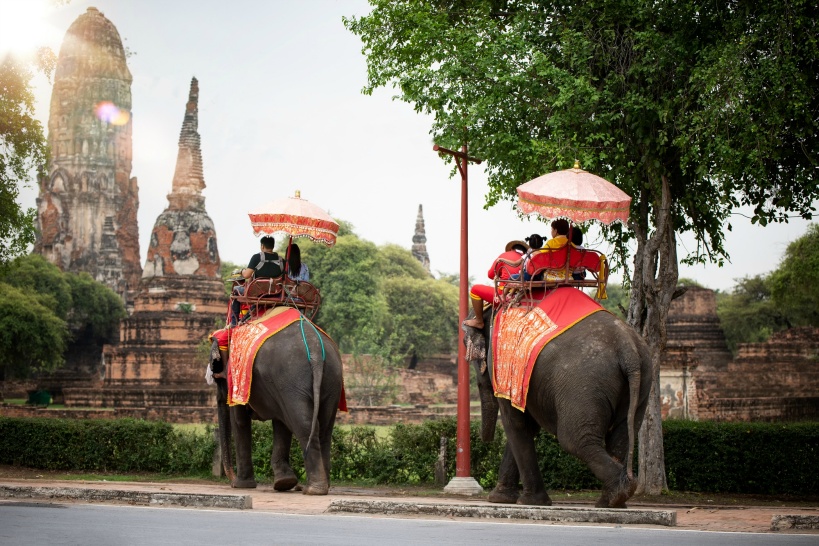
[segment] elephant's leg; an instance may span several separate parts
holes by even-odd
[[[511,449],[519,472],[523,488],[517,500],[517,504],[536,505],[551,505],[551,500],[544,486],[535,450],[534,438],[539,430],[539,426],[530,415],[513,408],[507,403],[502,403],[500,408],[505,430],[508,440],[508,445]]]
[[[237,471],[235,480],[231,485],[236,488],[255,488],[257,484],[255,480],[252,459],[251,432],[251,419],[250,408],[243,405],[231,407],[231,417],[234,439],[235,437]]]
[[[304,455],[304,463],[307,479],[303,494],[324,495],[329,492],[329,482],[327,478],[327,472],[324,467],[321,450],[321,442],[322,424],[321,420],[317,423],[314,437],[310,441],[311,425],[311,418],[313,410],[311,400],[291,400],[287,409],[295,424],[291,430],[297,439]],[[297,420],[295,416],[301,416]]]
[[[600,507],[621,508],[625,507],[625,502],[629,497],[629,483],[622,464],[615,461],[605,448],[603,435],[591,436],[580,441],[572,438],[570,430],[559,431],[558,438],[563,449],[584,461],[592,472],[603,483],[602,494],[595,506]]]
[[[633,450],[634,446],[629,444],[628,423],[626,419],[621,419],[609,432],[606,438],[606,446],[608,455],[619,465],[620,471],[620,476],[618,481],[609,491],[609,505],[612,507],[625,507],[625,501],[633,495],[638,485],[637,481],[633,476],[629,478],[626,463],[628,459],[629,451]]]
[[[328,404],[329,408],[326,412],[323,406],[320,415],[319,421],[320,431],[320,447],[322,463],[324,468],[326,479],[329,487],[330,479],[331,447],[332,441],[332,434],[336,417],[337,409],[337,404],[334,406]]]
[[[498,480],[496,486],[488,495],[487,500],[494,503],[505,503],[512,504],[516,503],[520,495],[520,490],[519,486],[520,478],[520,474],[511,449],[507,441],[498,474]]]
[[[292,433],[283,422],[275,419],[272,422],[274,434],[273,450],[271,456],[271,467],[273,471],[274,481],[274,489],[278,491],[286,491],[291,489],[298,484],[298,479],[293,470],[290,463],[290,452],[292,440]]]

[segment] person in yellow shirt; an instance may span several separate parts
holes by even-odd
[[[551,224],[551,230],[552,238],[546,241],[546,248],[556,249],[564,246],[568,243],[569,225],[568,221],[564,219],[556,219]]]

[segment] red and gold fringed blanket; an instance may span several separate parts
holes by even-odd
[[[252,375],[252,369],[256,354],[264,341],[279,332],[287,326],[300,319],[301,315],[297,309],[280,306],[272,309],[259,318],[237,327],[232,328],[229,335],[230,343],[230,348],[227,379],[228,387],[228,406],[248,404]],[[347,412],[346,394],[342,380],[342,389],[339,404],[339,410]],[[306,366],[310,363],[305,360]]]
[[[578,322],[595,312],[604,310],[600,304],[578,289],[571,287],[560,287],[547,294],[539,304],[533,308],[515,307],[507,308],[497,315],[492,333],[493,377],[495,396],[510,400],[512,405],[521,411],[525,410],[530,378],[536,359],[544,346]]]
[[[228,405],[248,404],[253,364],[256,354],[264,341],[293,322],[299,320],[300,314],[296,309],[280,306],[272,309],[259,318],[237,327],[230,329],[230,352],[227,378],[228,384]]]

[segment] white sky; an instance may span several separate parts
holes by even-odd
[[[391,242],[410,249],[418,207],[422,203],[432,272],[459,272],[460,211],[460,177],[448,178],[453,165],[432,151],[431,122],[404,103],[391,100],[392,91],[383,89],[368,97],[360,92],[366,81],[366,66],[359,39],[344,28],[340,17],[365,14],[370,8],[365,0],[267,0],[226,2],[222,0],[72,0],[68,5],[49,9],[28,34],[58,52],[66,29],[89,6],[97,7],[117,28],[125,46],[135,54],[127,60],[132,74],[133,170],[140,186],[139,229],[143,265],[152,226],[167,205],[191,77],[199,79],[199,122],[204,166],[206,207],[215,225],[221,259],[242,264],[259,248],[246,214],[261,202],[292,194],[296,191],[337,218],[352,222],[358,235],[379,245]],[[713,289],[729,290],[737,278],[768,272],[776,267],[788,242],[804,234],[808,223],[800,219],[763,229],[736,215],[726,243],[733,262],[724,267],[680,267],[680,274]],[[479,282],[484,282],[486,270],[508,240],[550,231],[542,222],[518,220],[509,201],[483,211],[486,181],[480,166],[470,167],[469,202],[469,272]],[[22,7],[40,0],[0,0],[0,19],[30,25]],[[51,87],[43,77],[35,78],[37,115],[46,128]],[[34,207],[37,191],[33,188],[21,192],[22,204]]]

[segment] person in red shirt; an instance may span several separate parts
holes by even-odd
[[[529,249],[528,245],[524,241],[514,240],[507,243],[505,251],[496,258],[488,272],[488,278],[494,280],[497,275],[501,279],[510,279],[514,275],[519,275],[522,259]],[[483,315],[483,302],[496,303],[498,298],[494,286],[476,284],[471,287],[470,298],[476,318],[464,320],[464,325],[480,329],[484,328]],[[499,283],[498,288],[502,289],[503,283]]]

